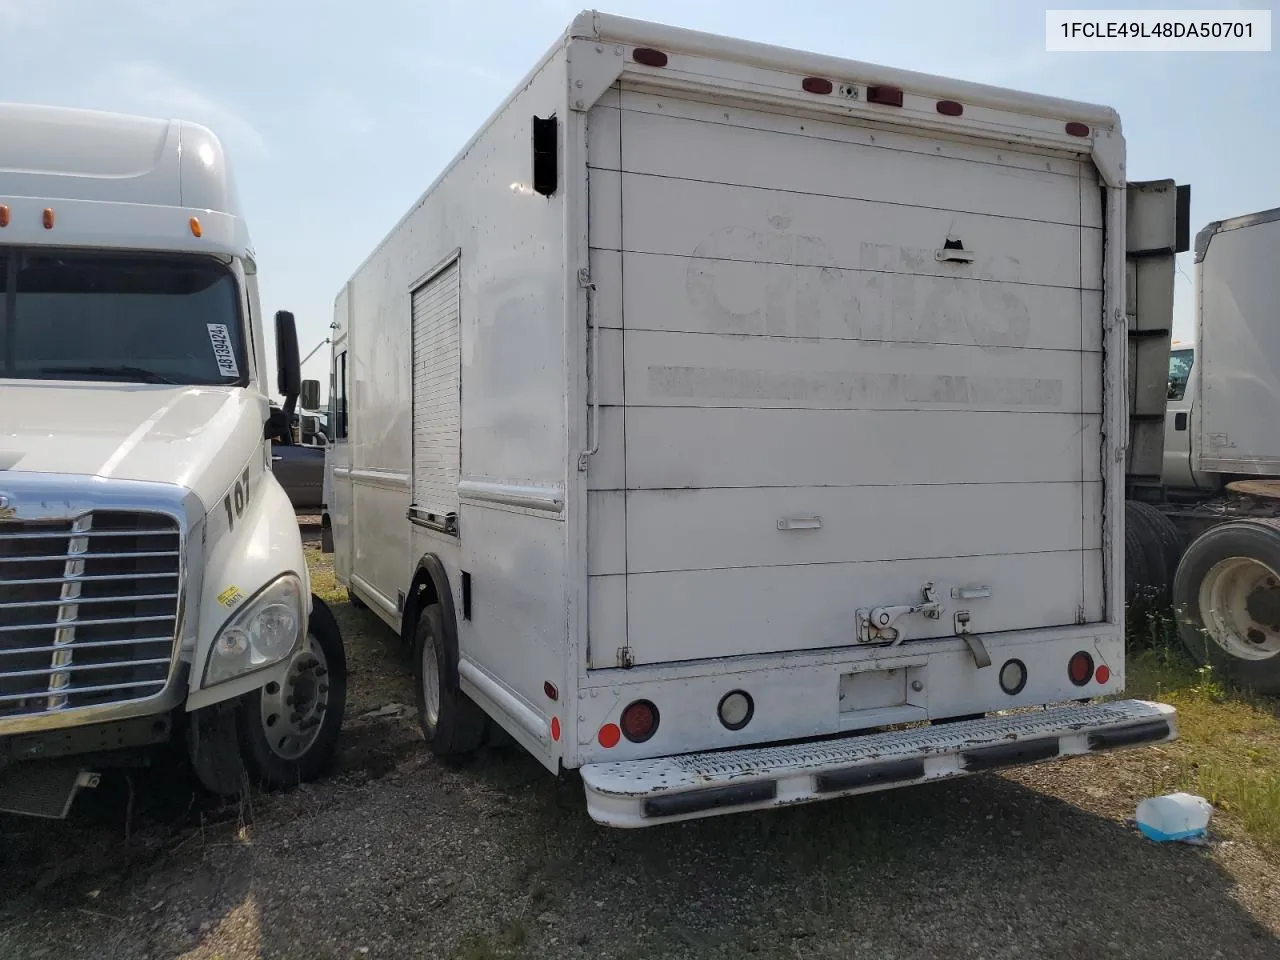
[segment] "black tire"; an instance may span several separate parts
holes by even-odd
[[[415,629],[413,650],[419,721],[424,736],[434,754],[441,759],[453,761],[464,759],[481,746],[485,738],[487,719],[483,711],[457,687],[457,645],[450,631],[446,631],[440,604],[431,604],[422,610]],[[428,707],[428,684],[434,685],[438,706],[437,716],[432,717]],[[435,669],[429,673],[427,666],[427,657],[434,658]]]
[[[1141,612],[1151,608],[1154,599],[1159,593],[1165,564],[1158,540],[1150,525],[1142,504],[1135,501],[1125,501],[1125,563],[1126,579],[1125,588],[1126,604],[1131,612]]]
[[[263,706],[264,690],[257,690],[232,701],[196,711],[190,717],[187,737],[190,760],[200,782],[207,790],[225,797],[236,796],[252,785],[274,790],[314,780],[323,772],[333,755],[345,711],[347,669],[341,635],[331,611],[323,601],[313,596],[313,607],[308,626],[308,639],[320,646],[325,662],[323,675],[314,679],[327,685],[324,712],[318,712],[319,730],[304,752],[296,756],[281,756],[268,741]]]
[[[1217,642],[1205,626],[1206,612],[1200,607],[1200,592],[1206,578],[1217,564],[1232,558],[1248,558],[1263,564],[1272,571],[1280,571],[1280,521],[1265,519],[1250,519],[1221,524],[1207,531],[1188,546],[1178,567],[1173,586],[1173,598],[1180,638],[1187,651],[1198,663],[1219,669],[1236,686],[1266,695],[1280,695],[1280,651],[1265,659],[1251,659],[1233,654]],[[1261,603],[1266,604],[1265,619],[1270,623],[1270,636],[1280,635],[1280,619],[1275,612],[1280,606],[1274,594],[1267,590]]]
[[[323,655],[325,673],[310,680],[313,684],[328,684],[327,699],[323,712],[318,713],[319,731],[309,747],[298,757],[290,758],[279,755],[268,740],[268,731],[264,724],[262,707],[263,691],[255,691],[241,702],[240,729],[246,769],[252,782],[268,789],[275,789],[315,780],[324,772],[334,753],[345,713],[347,670],[344,647],[340,631],[331,611],[321,599],[313,595],[308,628],[308,636],[320,649]]]
[[[1127,520],[1135,525],[1142,540],[1148,564],[1148,575],[1153,598],[1164,609],[1172,603],[1172,585],[1181,556],[1186,546],[1185,538],[1170,518],[1151,504],[1139,501],[1128,501]]]

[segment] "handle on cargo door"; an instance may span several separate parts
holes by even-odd
[[[822,517],[810,517],[780,518],[777,522],[777,530],[809,530],[822,528]]]
[[[599,330],[595,310],[594,295],[597,288],[587,268],[583,268],[578,271],[579,284],[586,292],[587,306],[586,321],[590,329],[588,364],[589,375],[590,433],[591,446],[580,453],[578,467],[580,471],[586,471],[589,458],[597,453],[599,448],[599,418],[598,383],[600,376],[598,368],[598,356]]]
[[[975,261],[975,255],[972,251],[956,248],[943,248],[935,251],[935,257],[938,262],[948,262],[971,263]]]

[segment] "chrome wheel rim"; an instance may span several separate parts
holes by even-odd
[[[269,683],[261,693],[261,721],[267,743],[273,753],[285,760],[297,761],[314,745],[319,735],[325,712],[328,708],[330,687],[327,661],[322,646],[314,636],[308,634],[308,643],[290,658],[284,683]]]
[[[434,731],[438,723],[440,711],[440,674],[434,633],[427,631],[422,653],[423,660],[422,666],[424,706],[428,726]]]
[[[1206,632],[1219,647],[1234,658],[1255,661],[1267,660],[1280,654],[1280,577],[1267,565],[1248,557],[1232,557],[1215,564],[1204,578],[1199,591],[1199,604]]]

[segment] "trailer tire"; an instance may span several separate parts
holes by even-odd
[[[1126,604],[1130,612],[1146,611],[1152,604],[1152,599],[1159,591],[1159,585],[1165,564],[1157,538],[1147,522],[1147,518],[1136,501],[1125,501],[1125,592]]]
[[[433,753],[442,760],[457,761],[473,753],[483,743],[488,720],[482,710],[461,691],[457,682],[457,651],[450,634],[446,632],[441,604],[435,603],[423,608],[417,622],[414,635],[414,654],[419,722],[424,736]]]
[[[1129,533],[1131,529],[1140,547],[1143,568],[1142,589],[1132,600],[1141,608],[1167,610],[1172,602],[1172,586],[1185,543],[1180,531],[1166,515],[1149,503],[1126,500],[1126,554],[1131,550]],[[1130,563],[1126,556],[1126,572]]]
[[[1280,520],[1251,519],[1228,522],[1208,530],[1189,545],[1178,567],[1172,590],[1179,634],[1185,648],[1198,663],[1219,669],[1237,686],[1263,694],[1280,694]]]

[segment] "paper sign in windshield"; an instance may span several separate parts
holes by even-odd
[[[223,324],[209,323],[207,326],[211,343],[220,375],[231,377],[238,377],[239,373],[235,353],[227,325]]]

